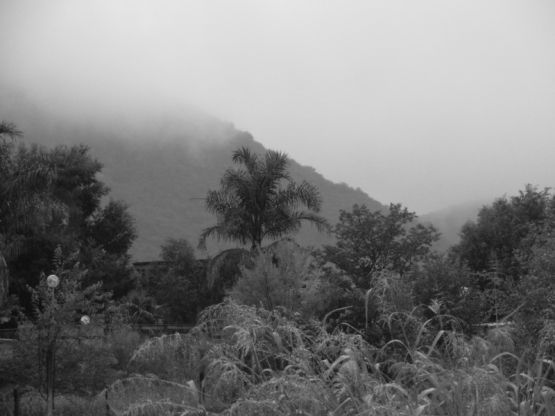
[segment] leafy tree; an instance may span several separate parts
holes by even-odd
[[[36,192],[32,186],[20,187],[22,196],[16,199],[24,205],[29,205],[28,209],[19,210],[9,209],[6,214],[14,218],[5,234],[8,238],[8,244],[11,248],[8,253],[8,266],[14,279],[15,289],[20,295],[25,294],[27,284],[33,286],[37,284],[37,279],[41,272],[47,272],[50,268],[53,252],[59,244],[66,249],[78,247],[85,241],[86,220],[99,206],[101,198],[107,193],[107,188],[95,177],[102,166],[88,155],[88,149],[82,146],[70,147],[60,146],[50,150],[36,146],[20,146],[12,155],[13,164],[12,173],[13,181],[26,181],[21,172],[30,172],[25,176],[42,178],[44,172],[52,173],[47,184],[31,183],[41,190]]]
[[[525,273],[526,264],[535,242],[541,235],[541,230],[555,208],[555,200],[546,189],[540,191],[528,184],[524,191],[520,191],[519,195],[508,198],[504,197],[496,200],[491,206],[484,206],[479,213],[476,222],[469,222],[461,229],[461,242],[453,248],[453,253],[473,271],[478,272],[490,272],[495,270],[495,274],[504,280],[510,279],[516,282],[521,275]],[[481,283],[482,289],[492,286],[492,281],[482,279]]]
[[[109,253],[117,255],[123,255],[127,253],[137,235],[135,228],[134,220],[128,211],[128,207],[124,202],[111,200],[107,205],[100,209],[96,209],[87,225],[87,236],[93,241],[95,245],[100,246]]]
[[[87,146],[60,146],[48,149],[35,145],[16,145],[15,139],[20,134],[13,125],[2,123],[0,127],[0,230],[0,251],[5,259],[11,276],[10,293],[17,295],[27,309],[31,309],[31,301],[26,286],[35,286],[41,273],[50,271],[52,258],[55,248],[61,245],[64,250],[80,250],[80,262],[90,270],[86,282],[102,281],[119,296],[128,291],[132,284],[131,269],[127,252],[135,236],[132,220],[125,205],[120,202],[110,202],[103,208],[101,202],[109,190],[97,177],[103,165],[90,156]],[[2,281],[7,281],[7,272],[2,272]],[[5,299],[5,294],[0,293],[0,303]],[[0,259],[0,266],[5,263]]]
[[[18,253],[21,247],[22,237],[24,230],[44,228],[45,218],[50,218],[60,211],[57,206],[48,195],[54,174],[53,169],[41,158],[20,158],[22,151],[16,149],[16,139],[22,135],[15,125],[5,122],[0,122],[0,310],[4,309],[10,289],[9,269],[6,261]]]
[[[205,279],[205,271],[204,262],[195,260],[193,247],[184,239],[168,239],[161,248],[161,259],[165,264],[150,271],[142,282],[142,287],[154,300],[158,306],[157,316],[167,322],[194,322],[199,311],[207,305],[208,297]]]
[[[56,274],[47,277],[43,274],[37,287],[31,289],[33,302],[33,315],[31,320],[36,338],[34,345],[38,348],[39,369],[45,369],[44,378],[39,372],[39,379],[43,380],[47,395],[47,415],[52,415],[54,406],[54,391],[56,360],[61,345],[69,339],[78,339],[87,337],[79,328],[80,325],[88,325],[92,322],[98,323],[98,315],[108,299],[106,295],[100,292],[100,284],[84,287],[81,283],[85,271],[79,268],[79,264],[75,262],[76,258],[63,259],[61,248],[57,247],[55,254],[54,262]],[[94,330],[89,327],[89,332]]]
[[[85,279],[89,283],[101,281],[104,289],[112,292],[115,298],[120,298],[131,290],[135,284],[135,276],[130,263],[130,256],[128,252],[136,236],[134,221],[128,211],[127,205],[120,201],[110,201],[105,207],[97,209],[90,218],[86,221],[80,238],[81,242],[81,248],[80,260],[87,265],[89,271]]]
[[[294,183],[287,172],[288,157],[284,154],[274,151],[267,151],[263,158],[244,147],[235,151],[232,158],[233,162],[243,167],[238,169],[228,169],[221,180],[221,189],[209,191],[205,200],[207,209],[218,217],[217,224],[202,231],[199,246],[204,247],[208,236],[215,236],[220,239],[239,242],[244,245],[250,244],[253,250],[259,250],[264,239],[276,239],[290,233],[298,231],[303,221],[311,222],[321,229],[327,229],[327,221],[316,213],[320,211],[321,202],[319,194],[315,187],[304,181],[300,184]],[[308,210],[298,210],[299,206],[305,206]]]
[[[513,298],[512,307],[518,307],[515,319],[522,340],[529,346],[537,342],[542,332],[546,327],[555,323],[555,216],[552,216],[542,230],[541,238],[536,237],[536,241],[530,250],[530,255],[526,256],[527,273],[521,276],[512,294]]]
[[[391,204],[386,214],[379,211],[372,212],[364,205],[354,205],[351,212],[341,210],[339,221],[334,230],[337,241],[334,246],[326,246],[324,250],[326,259],[334,263],[342,270],[351,276],[360,288],[367,289],[371,287],[372,278],[381,271],[388,270],[402,274],[409,270],[412,265],[423,258],[430,252],[432,243],[438,239],[439,235],[434,227],[415,223],[416,215],[399,204]]]
[[[185,274],[190,272],[194,267],[195,260],[194,249],[186,239],[175,239],[169,238],[161,248],[161,259],[169,264],[169,268],[177,274]]]

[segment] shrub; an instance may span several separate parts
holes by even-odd
[[[136,413],[137,409],[146,404],[157,403],[167,403],[178,406],[183,406],[196,407],[199,401],[198,392],[194,386],[167,381],[152,377],[136,375],[112,383],[103,394],[111,410],[118,414],[129,412],[129,414],[145,414],[140,412]]]
[[[125,325],[121,325],[111,330],[107,337],[107,341],[110,346],[111,353],[117,361],[116,368],[120,370],[126,370],[129,362],[134,352],[143,341],[143,337],[129,326]]]
[[[465,338],[454,318],[437,313],[427,320],[414,312],[393,311],[382,320],[391,338],[381,349],[370,345],[361,333],[343,331],[339,325],[330,333],[324,325],[317,326],[297,316],[293,320],[290,313],[237,304],[229,298],[224,303],[211,306],[201,313],[198,325],[187,335],[178,334],[151,339],[141,345],[132,356],[131,367],[146,374],[133,376],[113,382],[94,402],[98,407],[104,401],[115,414],[132,416],[153,415],[205,415],[203,407],[222,416],[243,415],[327,415],[348,416],[383,415],[430,416],[441,415],[548,416],[555,412],[555,392],[550,384],[554,362],[539,354],[534,361],[518,358],[514,352],[513,331],[509,326],[488,329],[482,337]],[[384,310],[394,310],[399,298],[386,292],[400,287],[395,280],[383,290]],[[544,353],[551,349],[553,328],[547,325],[542,333]],[[183,381],[179,382],[160,379],[148,372]],[[84,399],[72,404],[76,409],[84,403]]]
[[[310,265],[313,260],[308,250],[302,248],[291,240],[282,240],[266,248],[255,258],[252,267],[241,267],[241,274],[230,292],[231,297],[238,302],[250,305],[257,305],[269,310],[280,307],[293,311],[301,310],[305,298],[302,294],[314,279]]]
[[[154,374],[166,380],[181,383],[193,380],[198,384],[200,380],[203,350],[205,348],[198,338],[187,334],[182,334],[176,333],[172,335],[164,335],[147,340],[136,349],[129,362],[129,370],[145,374]]]

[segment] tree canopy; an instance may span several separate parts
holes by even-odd
[[[90,155],[88,147],[82,145],[60,146],[49,149],[36,145],[26,145],[15,140],[21,133],[11,124],[3,122],[0,126],[0,237],[0,251],[5,259],[10,273],[11,286],[10,292],[18,296],[26,307],[30,308],[30,299],[27,287],[37,285],[40,273],[50,273],[52,266],[51,260],[55,249],[60,246],[64,252],[79,252],[79,260],[88,271],[85,281],[89,284],[102,280],[106,290],[112,290],[118,298],[131,288],[131,271],[127,252],[136,236],[133,221],[124,203],[113,201],[105,205],[101,203],[110,190],[97,178],[103,166]]]
[[[461,242],[452,250],[463,263],[467,264],[470,269],[476,272],[489,272],[495,270],[499,276],[516,280],[524,273],[525,260],[530,254],[530,250],[536,239],[540,238],[551,218],[555,217],[555,197],[550,195],[549,189],[539,190],[529,185],[516,196],[499,198],[491,206],[484,206],[480,211],[476,221],[465,224],[461,231]]]
[[[334,246],[325,246],[325,258],[334,263],[341,269],[355,279],[358,286],[366,289],[370,287],[371,280],[376,273],[385,270],[391,270],[402,274],[408,270],[410,266],[430,252],[431,244],[438,239],[439,235],[435,228],[414,222],[416,215],[399,204],[391,204],[386,212],[376,211],[372,212],[364,205],[354,205],[351,212],[341,210],[339,220],[334,230],[337,241]]]
[[[201,234],[199,246],[204,247],[208,236],[215,236],[219,239],[239,242],[244,245],[250,244],[253,250],[260,248],[264,239],[276,239],[290,233],[297,232],[304,221],[315,224],[319,229],[324,230],[328,227],[327,221],[316,213],[320,212],[321,200],[318,190],[312,185],[304,181],[298,185],[291,178],[287,170],[288,158],[286,154],[274,151],[267,151],[263,158],[244,147],[233,152],[232,161],[243,167],[236,169],[229,168],[221,178],[221,189],[208,191],[205,201],[207,210],[217,216],[217,224],[207,228]]]

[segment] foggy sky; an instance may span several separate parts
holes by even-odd
[[[0,84],[22,87],[45,105],[79,113],[105,112],[149,103],[155,106],[176,103],[194,106],[250,132],[268,148],[283,150],[300,163],[312,166],[329,179],[358,187],[383,203],[401,202],[420,214],[464,201],[514,194],[528,182],[542,187],[555,185],[555,1],[545,0],[267,1],[136,1],[42,1],[0,0]]]

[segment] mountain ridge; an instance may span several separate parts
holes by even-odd
[[[232,165],[231,156],[235,149],[245,145],[258,154],[267,150],[248,133],[237,129],[232,124],[209,117],[190,117],[177,113],[161,116],[151,115],[151,119],[123,120],[115,116],[111,119],[68,120],[29,104],[20,97],[10,103],[0,103],[0,115],[6,120],[15,123],[24,134],[24,142],[52,146],[62,144],[86,144],[90,149],[91,155],[99,160],[104,166],[99,177],[111,190],[109,198],[126,201],[136,223],[138,237],[131,250],[132,258],[138,262],[158,259],[160,246],[168,238],[185,238],[195,247],[202,229],[215,223],[216,218],[205,210],[203,199],[209,189],[218,189],[221,175]],[[355,204],[365,204],[372,210],[383,210],[384,206],[359,189],[327,180],[312,167],[301,165],[290,157],[289,171],[294,181],[305,180],[318,188],[323,200],[321,214],[332,224],[337,223],[340,209],[349,210]],[[332,236],[317,232],[311,225],[304,225],[295,237],[300,244],[314,246],[332,243]],[[207,252],[199,252],[199,256],[213,256],[222,249],[237,246],[209,240]]]

